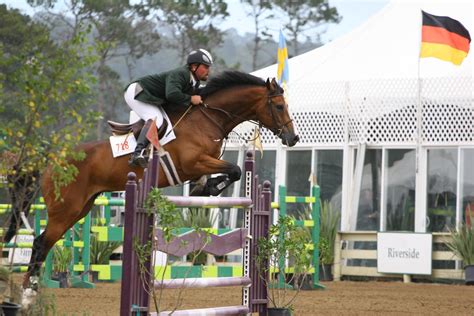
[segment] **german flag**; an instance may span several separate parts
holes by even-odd
[[[420,58],[429,57],[433,57],[450,62],[456,65],[460,65],[469,52],[471,39],[468,30],[458,21],[448,17],[432,15],[422,11],[422,43],[420,53]]]

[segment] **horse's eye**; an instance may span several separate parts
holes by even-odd
[[[278,104],[275,106],[278,112],[279,110],[280,112],[284,110],[284,105],[280,104]]]

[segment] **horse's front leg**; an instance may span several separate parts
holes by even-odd
[[[240,180],[241,176],[241,171],[240,167],[231,163],[208,156],[205,156],[200,158],[194,166],[194,172],[200,175],[225,174],[214,178],[210,178],[203,184],[196,185],[191,192],[191,195],[211,196],[216,196],[218,195],[235,181]]]

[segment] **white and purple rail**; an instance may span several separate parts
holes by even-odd
[[[243,277],[195,278],[164,280],[152,280],[143,283],[143,275],[152,276],[151,257],[145,264],[145,271],[139,271],[137,256],[133,248],[133,243],[136,238],[143,244],[147,242],[152,232],[152,226],[155,221],[154,214],[147,214],[143,204],[150,189],[157,186],[159,165],[153,162],[158,161],[156,154],[150,161],[142,179],[137,185],[135,173],[129,173],[126,188],[125,217],[121,301],[121,316],[140,315],[168,315],[172,312],[149,313],[149,295],[154,289],[215,287],[224,286],[237,286],[242,287],[242,305],[189,310],[176,310],[171,315],[246,315],[252,313],[267,314],[267,291],[265,281],[268,275],[260,275],[253,259],[257,251],[257,239],[268,236],[268,230],[270,225],[271,201],[270,182],[266,181],[262,186],[258,184],[258,178],[255,174],[255,166],[252,152],[247,152],[243,177],[245,184],[245,197],[240,198],[224,197],[188,197],[168,196],[169,200],[178,207],[236,207],[244,209],[244,227],[219,236],[213,235],[208,236],[202,233],[193,231],[174,237],[172,241],[167,243],[163,240],[162,232],[158,229],[154,238],[156,242],[155,249],[176,256],[181,256],[197,250],[216,255],[223,255],[238,249],[243,249]]]

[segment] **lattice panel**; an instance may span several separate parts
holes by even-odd
[[[338,115],[327,111],[325,112],[298,112],[293,115],[296,122],[302,143],[342,143],[344,139],[344,115]]]
[[[345,101],[347,86],[345,82],[323,82],[316,85],[307,83],[303,84],[296,82],[289,89],[290,110],[294,111],[293,116],[297,124],[300,137],[302,144],[343,144],[346,127],[345,116],[347,105]]]
[[[474,108],[472,91],[472,80],[461,80],[457,81],[442,79],[435,81],[424,81],[422,92],[423,97],[422,142],[427,144],[466,143],[471,144],[474,140]],[[424,97],[429,94],[430,98]]]
[[[418,81],[414,79],[386,79],[384,80],[368,80],[349,82],[335,82],[312,84],[301,84],[295,83],[290,87],[289,104],[295,122],[296,122],[301,140],[300,144],[311,145],[343,145],[346,133],[350,144],[365,143],[372,145],[402,144],[415,145],[417,139],[418,91]],[[474,123],[473,82],[472,77],[453,78],[444,78],[423,79],[421,82],[422,144],[439,144],[466,143],[474,141]],[[265,129],[262,139],[264,144],[274,144],[278,139]],[[240,129],[243,136],[249,138],[253,137],[253,125],[242,125]],[[233,137],[234,143],[238,143],[237,138]]]
[[[383,114],[378,117],[372,119],[367,122],[367,131],[365,137],[367,143],[372,144],[408,143],[416,141],[416,105],[411,105]]]
[[[349,108],[348,112],[349,120],[349,141],[352,143],[361,143],[374,144],[413,143],[416,139],[416,111],[415,102],[417,98],[417,84],[416,80],[366,80],[353,82],[349,86]]]

